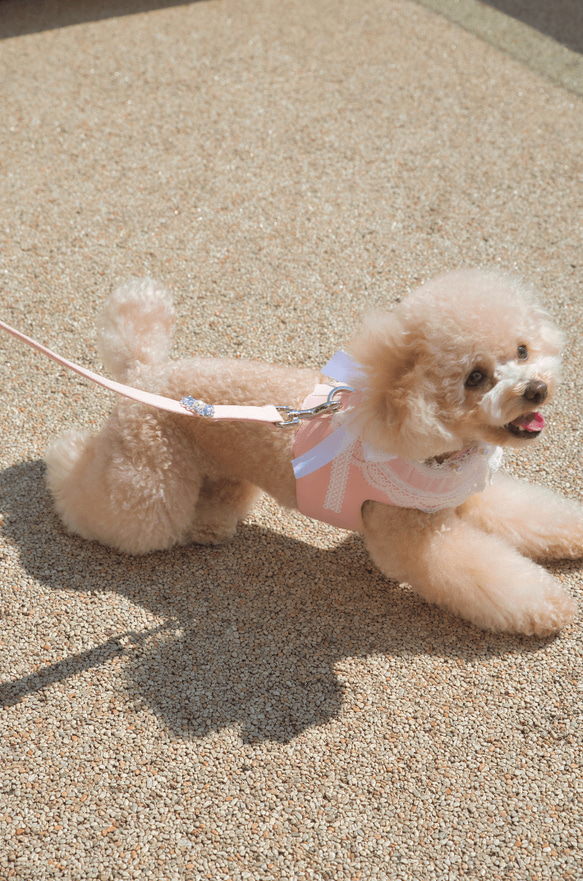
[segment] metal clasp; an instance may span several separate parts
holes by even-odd
[[[316,405],[311,408],[300,410],[285,406],[276,406],[277,410],[282,413],[285,417],[282,421],[276,424],[280,426],[287,426],[299,424],[300,420],[311,419],[326,413],[335,413],[340,409],[341,401],[334,399],[336,394],[340,392],[351,392],[355,390],[351,387],[347,386],[335,386],[329,393],[326,401]]]

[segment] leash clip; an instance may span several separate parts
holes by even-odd
[[[338,392],[351,392],[355,390],[349,386],[335,386],[329,393],[326,401],[304,410],[296,409],[286,406],[276,406],[276,408],[285,418],[276,425],[285,427],[299,424],[300,420],[311,419],[327,413],[335,413],[341,408],[341,401],[333,399]]]

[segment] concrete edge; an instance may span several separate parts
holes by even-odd
[[[583,57],[533,28],[477,0],[415,0],[421,5],[432,10],[499,49],[537,73],[577,95],[583,98]]]

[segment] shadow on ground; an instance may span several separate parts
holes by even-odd
[[[583,3],[579,0],[515,0],[481,0],[487,5],[533,28],[560,43],[575,52],[583,53]]]
[[[0,39],[13,37],[70,26],[87,22],[147,12],[172,7],[190,5],[204,0],[41,0],[0,0]]]
[[[193,4],[203,0],[41,0],[0,0],[0,39],[64,27],[87,22],[147,12],[159,9]],[[583,53],[583,3],[578,0],[484,0],[478,0],[550,37],[575,52]]]
[[[48,686],[103,664],[115,656],[124,656],[129,696],[145,701],[179,737],[200,737],[229,725],[238,724],[244,742],[268,740],[286,742],[308,727],[321,725],[339,714],[345,689],[335,670],[338,662],[351,657],[414,657],[424,653],[470,661],[514,651],[535,651],[545,645],[542,641],[484,633],[421,601],[405,588],[383,578],[371,565],[361,538],[355,535],[328,552],[253,525],[244,525],[235,541],[221,549],[193,546],[132,558],[64,533],[45,487],[43,462],[18,463],[0,474],[0,507],[4,514],[4,533],[27,574],[54,592],[115,593],[152,612],[162,623],[150,629],[119,633],[95,646],[19,679],[0,684],[0,706],[18,704],[29,693],[43,693]]]

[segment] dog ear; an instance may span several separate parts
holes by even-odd
[[[360,331],[353,341],[349,349],[363,370],[355,384],[362,397],[350,415],[350,424],[364,441],[374,448],[408,459],[421,460],[452,449],[455,439],[443,418],[447,410],[440,398],[437,381],[435,360],[428,350],[427,341],[422,331],[406,329],[396,313],[374,312],[366,316]]]
[[[537,335],[544,345],[546,349],[546,353],[553,356],[560,356],[565,346],[565,335],[555,324],[553,320],[547,311],[535,303],[533,311],[533,318],[538,319]]]

